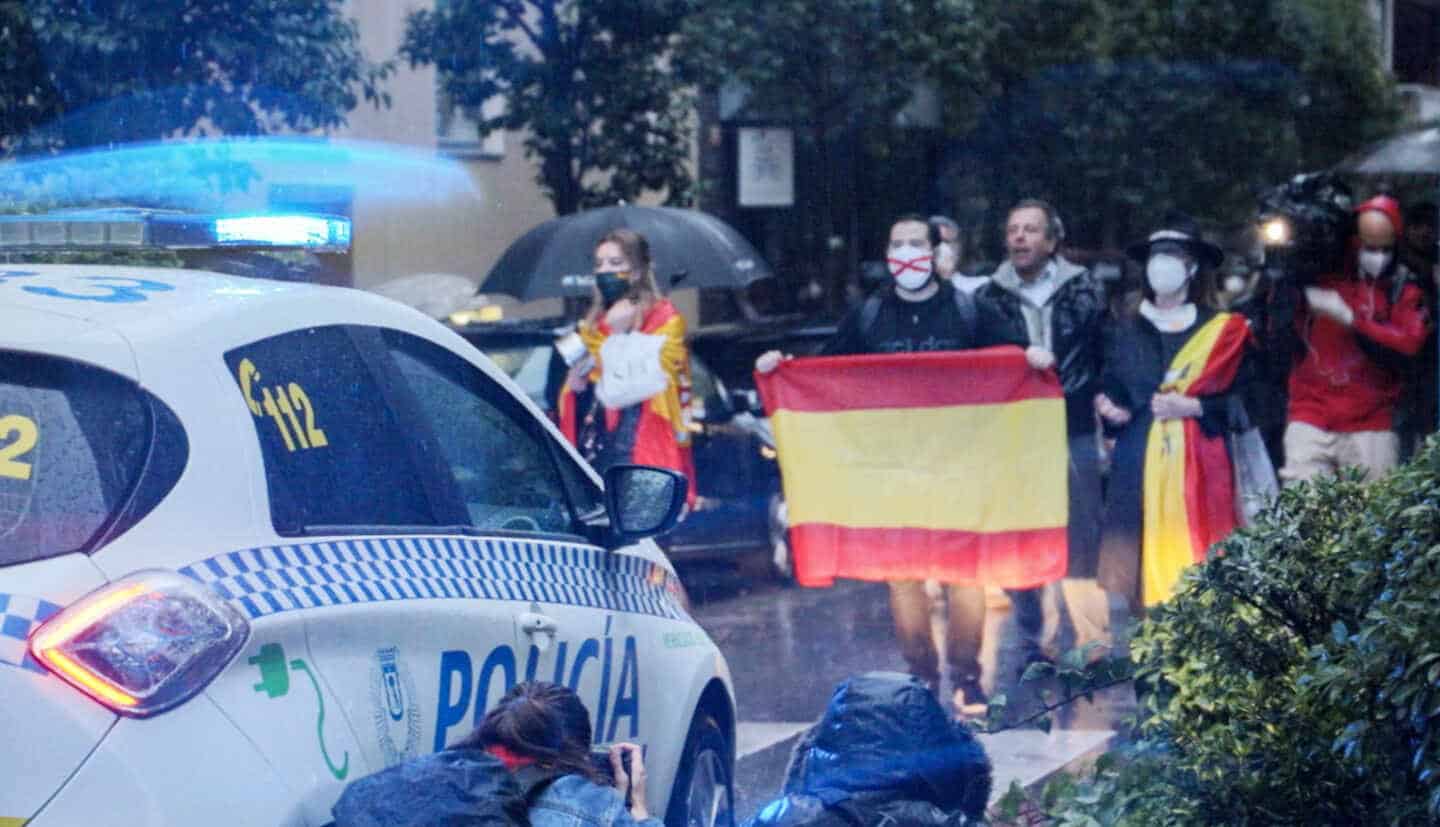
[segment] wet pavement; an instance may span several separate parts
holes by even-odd
[[[840,581],[831,589],[808,589],[746,580],[731,572],[681,569],[695,602],[695,617],[725,653],[733,676],[739,708],[736,814],[742,821],[777,794],[796,735],[820,716],[835,685],[851,675],[876,669],[906,671],[894,639],[885,584]],[[1029,726],[981,737],[996,768],[995,798],[1014,780],[1026,786],[1072,760],[1102,750],[1133,712],[1133,696],[1127,684],[1096,694],[1093,702],[1078,701],[1053,714],[1054,735]],[[982,660],[986,690],[1006,693],[1009,701],[1007,720],[1023,720],[1039,709],[1044,692],[1059,692],[1053,682],[1018,683],[1023,657],[1012,611],[1002,605],[988,611]],[[943,618],[936,612],[936,634],[943,635]],[[1071,643],[1062,632],[1061,646]]]

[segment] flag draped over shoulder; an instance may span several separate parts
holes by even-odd
[[[1063,577],[1067,564],[1067,445],[1063,393],[1053,373],[1031,370],[1019,348],[791,359],[757,380],[775,435],[790,524],[790,538],[797,582],[807,586],[830,586],[836,577],[875,580],[935,578],[945,582],[1029,588]]]
[[[662,299],[654,304],[642,320],[639,330],[642,334],[665,337],[659,355],[662,368],[670,379],[665,389],[641,404],[630,462],[668,468],[684,474],[688,479],[687,500],[693,507],[697,496],[693,458],[685,411],[691,385],[689,352],[685,340],[685,319],[670,301]],[[577,410],[576,395],[567,382],[562,387],[557,400],[557,417],[559,429],[572,444],[579,444],[580,421],[584,413]],[[600,350],[612,331],[603,319],[592,325],[582,324],[578,332],[597,364],[588,377],[593,384],[600,379]],[[604,408],[606,430],[612,433],[620,426],[620,411]]]
[[[1195,418],[1156,420],[1150,425],[1144,461],[1142,499],[1142,599],[1148,607],[1168,598],[1185,567],[1204,561],[1208,548],[1231,532],[1238,523],[1235,507],[1233,472],[1224,436],[1206,436]],[[1221,313],[1214,316],[1186,342],[1172,360],[1159,392],[1177,392],[1194,398],[1226,391],[1235,379],[1250,335],[1247,320],[1238,314]]]

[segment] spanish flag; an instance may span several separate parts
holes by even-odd
[[[691,386],[690,360],[685,338],[685,319],[669,299],[660,299],[650,306],[639,327],[641,333],[665,337],[665,342],[660,351],[662,366],[670,380],[665,390],[643,403],[635,434],[631,462],[668,468],[684,474],[688,480],[687,503],[694,506],[697,496],[691,442],[685,410]],[[575,395],[567,383],[562,388],[557,401],[558,428],[572,444],[578,444],[581,412],[577,411]],[[579,328],[580,336],[597,363],[589,378],[596,383],[600,376],[600,349],[612,331],[601,318],[593,325],[582,323]],[[604,408],[606,430],[614,433],[620,422],[620,411]]]
[[[1204,561],[1209,546],[1227,536],[1237,525],[1232,465],[1223,435],[1206,436],[1195,418],[1154,420],[1147,437],[1142,486],[1142,598],[1147,607],[1168,599],[1184,568]],[[1196,331],[1174,356],[1159,391],[1197,397],[1226,392],[1232,386],[1251,334],[1246,319],[1238,314],[1218,313]]]
[[[797,582],[805,586],[829,587],[836,577],[872,580],[935,578],[944,582],[1030,588],[1063,577],[1067,564],[1067,446],[1064,400],[1054,373],[1031,370],[1018,347],[997,347],[984,350],[786,359],[772,374],[756,376],[774,430],[790,522],[790,537]]]

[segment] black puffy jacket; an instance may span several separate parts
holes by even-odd
[[[885,824],[889,827],[960,827],[981,822],[990,792],[993,776],[988,758],[967,727],[951,719],[924,683],[913,676],[889,672],[872,672],[849,679],[836,688],[822,720],[800,740],[790,761],[782,796],[764,807],[745,827],[852,827]]]
[[[1052,350],[1056,360],[1056,368],[1066,398],[1067,431],[1071,436],[1092,433],[1097,429],[1093,401],[1100,388],[1103,349],[1102,334],[1109,313],[1104,288],[1089,270],[1056,257],[1058,288],[1049,300]],[[990,281],[977,290],[974,297],[977,311],[980,345],[1016,344],[1023,347],[1031,343],[1018,290],[1019,278],[1007,261],[996,270]]]

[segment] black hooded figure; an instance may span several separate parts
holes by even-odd
[[[799,740],[788,766],[782,796],[763,807],[745,827],[848,827],[883,824],[889,827],[958,827],[982,822],[992,785],[992,770],[987,755],[967,727],[948,716],[926,684],[914,676],[891,672],[871,672],[846,680],[836,688],[821,721]]]

